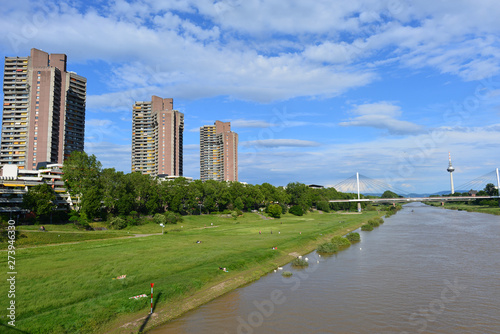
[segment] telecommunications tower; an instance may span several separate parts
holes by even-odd
[[[447,170],[450,174],[451,192],[451,194],[454,194],[453,174],[453,173],[455,169],[452,165],[451,158],[451,153],[449,153],[449,165],[447,169]]]

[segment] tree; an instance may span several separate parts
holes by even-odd
[[[81,211],[86,219],[91,220],[99,216],[101,212],[102,204],[102,192],[100,187],[95,186],[90,188],[86,189],[81,201]]]
[[[301,206],[304,211],[310,208],[312,204],[312,199],[310,189],[307,185],[297,182],[293,183],[289,183],[286,188],[286,192],[290,197],[290,205],[297,205]]]
[[[325,212],[329,212],[330,210],[329,202],[327,201],[321,201],[317,203],[317,209]]]
[[[276,218],[280,218],[282,213],[282,207],[278,204],[272,204],[267,207],[267,212],[271,217]]]
[[[57,207],[54,203],[56,196],[53,190],[49,185],[44,183],[28,189],[28,191],[23,197],[23,202],[22,204],[23,208],[27,209],[35,213],[37,217],[37,220],[46,220],[55,209]]]
[[[86,189],[99,184],[100,174],[101,174],[102,164],[97,159],[95,155],[89,156],[87,153],[78,151],[73,151],[66,161],[64,163],[63,169],[66,186],[71,195],[80,195],[84,194]]]
[[[491,183],[489,183],[485,186],[484,191],[490,196],[498,196],[499,192],[499,190]]]

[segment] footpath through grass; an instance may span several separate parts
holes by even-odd
[[[159,316],[148,324],[147,328],[176,316],[227,291],[257,278],[292,259],[291,252],[305,253],[314,250],[318,244],[337,234],[344,234],[372,218],[381,215],[376,212],[365,212],[359,215],[323,214],[314,213],[299,217],[288,215],[281,219],[263,220],[255,214],[246,214],[236,220],[211,216],[187,216],[182,224],[169,226],[167,234],[138,238],[110,239],[64,245],[41,246],[33,248],[19,248],[16,252],[16,329],[31,333],[98,333],[111,331],[137,334],[140,323],[132,321],[148,315],[150,298],[134,299],[128,298],[150,292],[150,283],[155,283],[155,309]],[[0,294],[7,296],[8,286],[5,278],[0,283]],[[0,332],[7,332],[5,312],[1,316]],[[7,252],[0,252],[6,254],[0,258],[1,268],[7,268]],[[0,308],[6,311],[8,299],[1,298]],[[124,233],[103,232],[104,235],[120,236]],[[123,328],[119,326],[130,321],[133,325]],[[121,275],[127,275],[123,280],[112,279]],[[222,282],[219,289],[209,289]],[[228,273],[223,272],[219,267],[227,267]],[[27,232],[47,235],[41,232]]]

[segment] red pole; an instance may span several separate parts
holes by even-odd
[[[151,283],[151,309],[150,314],[154,313],[153,312],[153,289],[154,283]]]

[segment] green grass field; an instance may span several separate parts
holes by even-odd
[[[496,215],[500,215],[500,207],[494,207],[482,205],[463,204],[459,204],[451,202],[449,203],[445,203],[444,207],[445,209],[460,210],[471,212],[476,212]],[[425,204],[434,206],[439,207],[441,207],[441,203],[431,202],[426,202]]]
[[[108,239],[68,244],[16,249],[16,329],[31,333],[66,333],[137,332],[137,329],[116,329],[122,324],[148,314],[150,298],[135,300],[128,297],[150,292],[150,283],[155,283],[155,300],[157,313],[169,309],[156,323],[167,320],[218,295],[208,288],[220,283],[233,280],[226,288],[230,289],[256,279],[276,267],[292,260],[291,252],[305,253],[314,250],[316,245],[327,240],[336,234],[344,234],[372,218],[381,215],[376,212],[365,212],[359,215],[323,214],[311,213],[301,217],[287,215],[281,219],[263,220],[255,214],[248,213],[236,220],[207,215],[185,217],[184,222],[176,225],[168,225],[168,234],[134,238]],[[135,233],[162,232],[158,225],[148,224],[119,231],[60,233],[68,243],[84,239],[85,235],[115,237]],[[7,271],[7,253],[2,251],[0,261],[4,277]],[[0,293],[6,297],[8,290],[7,279],[0,279]],[[1,297],[0,308],[6,311],[8,299]],[[56,233],[25,232],[30,234],[51,235]],[[228,268],[229,274],[219,270],[219,266]],[[0,324],[0,332],[7,332],[8,328]],[[5,315],[0,314],[2,324],[7,323]],[[120,275],[128,275],[122,280],[112,279]],[[56,231],[56,226],[45,226],[50,231]],[[69,226],[65,226],[66,232],[71,232]]]

